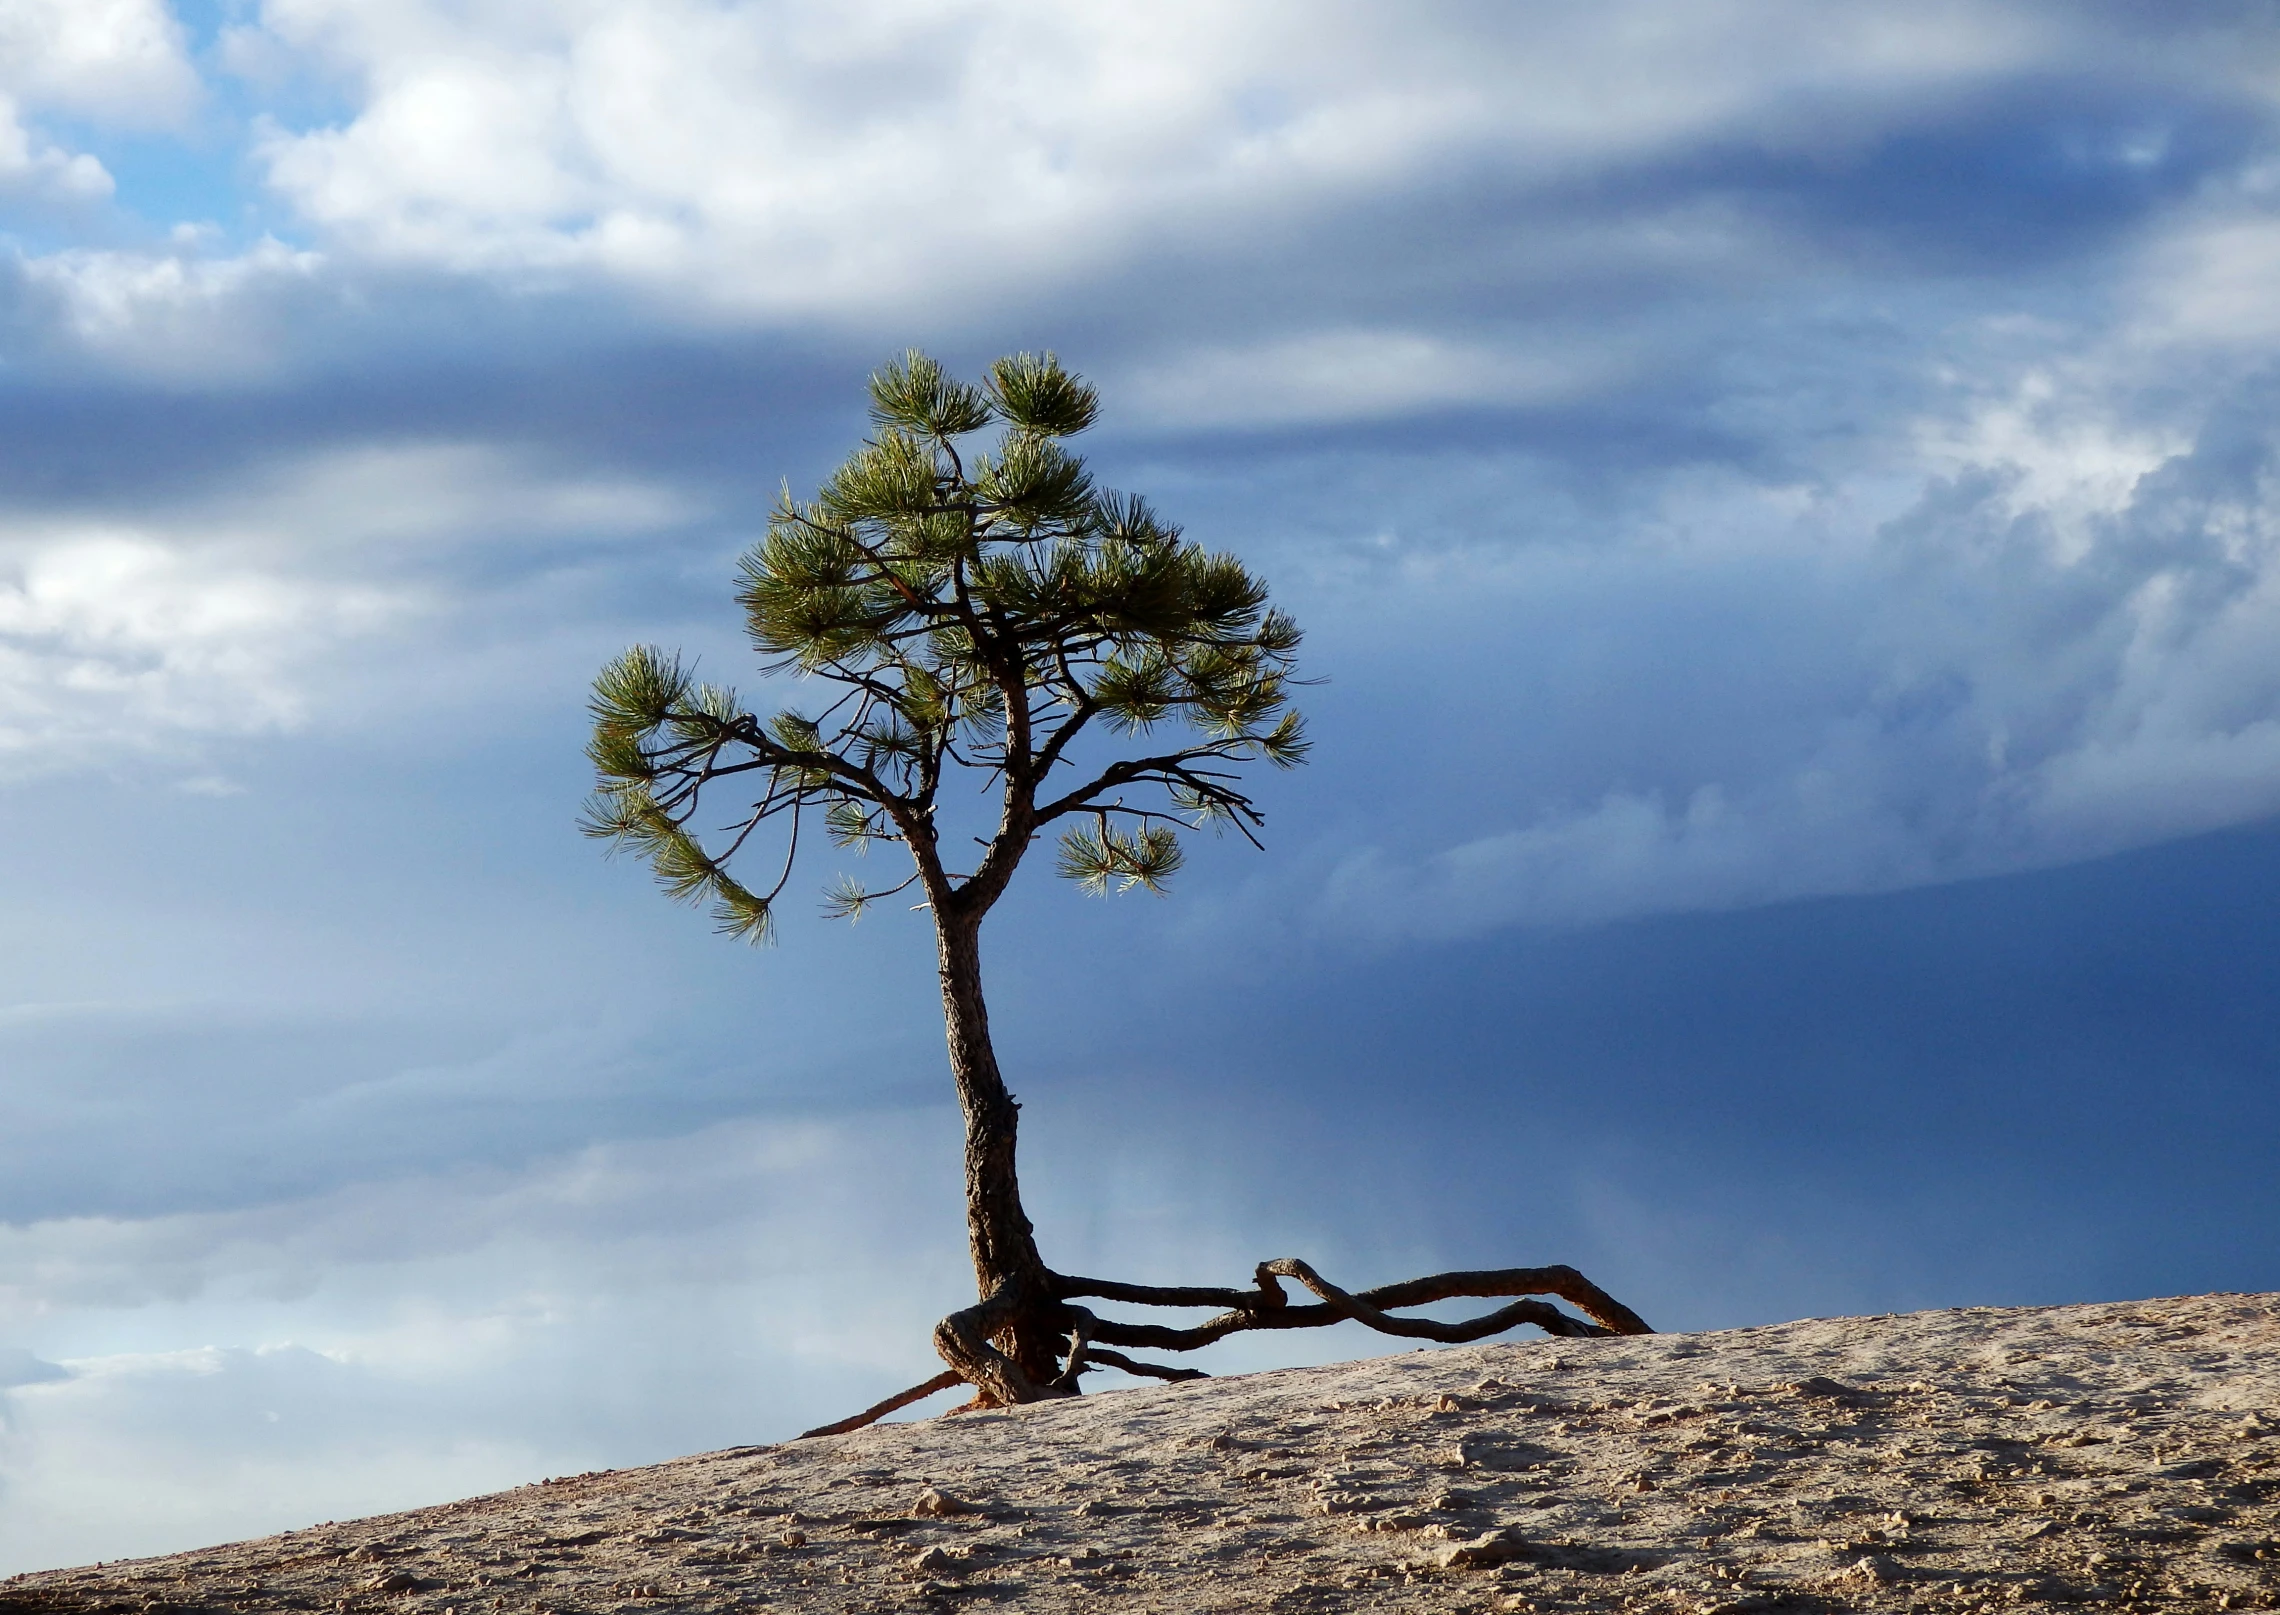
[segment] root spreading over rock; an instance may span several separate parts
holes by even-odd
[[[313,1529],[181,1556],[21,1576],[0,1584],[0,1615],[290,1615],[626,1615],[647,1609],[717,1615],[771,1608],[821,1615],[982,1610],[1421,1612],[1629,1611],[1639,1615],[1741,1615],[1745,1612],[2215,1611],[2280,1607],[2280,1296],[2209,1296],[2174,1301],[1813,1321],[1715,1334],[1585,1338],[1464,1346],[1326,1368],[1134,1388],[564,1479],[440,1508]]]

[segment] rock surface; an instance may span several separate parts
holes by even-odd
[[[2210,1296],[2156,1302],[1824,1320],[1712,1334],[1501,1344],[1110,1394],[550,1481],[489,1497],[164,1558],[18,1576],[0,1585],[0,1615],[137,1615],[314,1610],[426,1615],[567,1615],[581,1611],[979,1609],[1503,1611],[1996,1610],[2086,1604],[2159,1611],[2280,1607],[2280,1296]]]

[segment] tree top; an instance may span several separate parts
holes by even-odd
[[[1238,765],[1255,760],[1293,767],[1307,752],[1301,719],[1288,703],[1299,630],[1240,560],[1193,545],[1139,497],[1101,489],[1065,441],[1094,424],[1098,395],[1049,353],[1008,355],[968,385],[916,350],[874,372],[869,385],[872,432],[804,503],[783,491],[764,536],[739,561],[737,597],[764,671],[813,689],[819,699],[758,714],[729,689],[699,681],[678,655],[637,646],[602,669],[591,704],[597,786],[583,828],[646,858],[673,897],[710,902],[724,932],[766,941],[810,816],[844,849],[899,841],[914,858],[911,878],[883,891],[841,875],[825,911],[853,918],[875,899],[917,885],[938,919],[988,910],[1037,833],[1060,823],[1059,871],[1093,891],[1161,886],[1179,866],[1181,828],[1233,826],[1253,841],[1264,818],[1239,786]],[[963,772],[996,791],[996,824],[968,868],[954,869],[939,844],[938,797],[945,780]],[[765,822],[781,819],[786,841],[771,885],[739,878],[729,869]],[[701,797],[726,790],[744,799],[711,846],[691,825]],[[1138,755],[1103,756],[1117,738]]]

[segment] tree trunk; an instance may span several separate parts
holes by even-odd
[[[965,1187],[970,1245],[980,1297],[986,1299],[1010,1281],[1021,1297],[998,1339],[999,1347],[1039,1386],[1049,1382],[1060,1372],[1060,1332],[1053,1320],[1059,1308],[1020,1197],[1016,1168],[1018,1105],[1005,1086],[992,1047],[980,974],[979,916],[936,911],[940,976],[949,1058],[965,1121]]]

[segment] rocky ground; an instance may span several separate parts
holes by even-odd
[[[0,1615],[136,1615],[317,1610],[419,1615],[571,1615],[582,1611],[975,1609],[1552,1611],[2003,1610],[2075,1603],[2160,1611],[2280,1607],[2280,1296],[2210,1296],[2157,1302],[1814,1321],[1713,1334],[1520,1343],[1423,1352],[1337,1367],[1147,1388],[546,1482],[490,1497],[164,1558],[24,1575],[0,1584]]]

